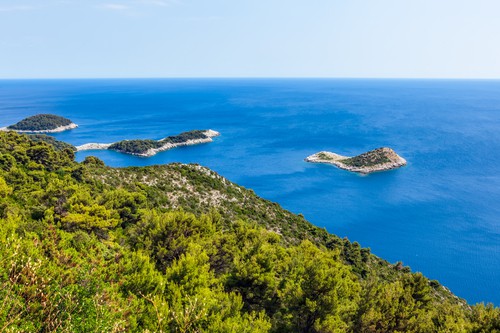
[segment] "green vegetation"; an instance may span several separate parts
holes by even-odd
[[[166,144],[170,143],[175,144],[183,143],[189,140],[203,139],[207,139],[207,137],[204,130],[192,130],[192,131],[184,132],[178,135],[174,136],[170,136],[161,140],[157,141],[153,140],[125,140],[117,142],[111,145],[108,149],[131,154],[141,155],[147,153],[151,149],[156,149],[160,148]]]
[[[159,141],[149,140],[124,140],[112,144],[108,149],[126,153],[133,154],[145,154],[148,150],[153,149],[158,149],[163,145]]]
[[[391,162],[391,159],[383,149],[384,148],[380,148],[361,154],[357,156],[342,160],[340,161],[348,166],[359,167],[369,167]]]
[[[160,142],[165,143],[172,143],[172,144],[185,142],[189,140],[204,139],[208,138],[207,137],[205,133],[207,131],[203,130],[191,130],[193,131],[184,132],[178,135],[174,136],[170,136],[161,140]]]
[[[323,152],[321,152],[317,154],[320,159],[325,160],[333,160],[332,157],[327,154]]]
[[[77,151],[76,147],[68,143],[61,141],[55,139],[54,137],[43,134],[29,134],[29,136],[32,141],[39,142],[45,142],[52,146],[56,150],[62,151],[66,149],[68,149],[76,152]]]
[[[71,124],[71,120],[56,115],[48,114],[39,114],[24,119],[17,123],[8,127],[8,129],[22,131],[37,131],[52,130],[62,126],[67,126]]]
[[[198,165],[174,165],[118,169],[106,167],[98,158],[88,157],[83,163],[75,163],[71,149],[56,150],[44,141],[35,142],[27,136],[5,131],[0,138],[0,330],[10,332],[356,332],[500,332],[500,310],[490,305],[470,306],[450,293],[445,288],[400,264],[392,265],[346,239],[341,239],[243,188]]]

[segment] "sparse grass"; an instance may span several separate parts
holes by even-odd
[[[333,160],[333,158],[327,154],[323,152],[321,152],[317,154],[318,157],[323,160]]]

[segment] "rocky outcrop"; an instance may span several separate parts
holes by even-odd
[[[111,147],[111,143],[107,144],[103,143],[88,143],[78,146],[76,146],[77,151],[92,150],[104,150],[109,148],[110,145]]]
[[[376,172],[389,170],[401,167],[407,164],[406,160],[400,156],[393,150],[391,148],[383,147],[352,157],[348,157],[325,151],[319,152],[307,157],[305,161],[313,163],[322,163],[331,164],[348,171],[366,174]]]

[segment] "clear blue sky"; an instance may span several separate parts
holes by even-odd
[[[119,77],[349,77],[500,78],[500,0],[211,0],[0,0],[0,78]]]

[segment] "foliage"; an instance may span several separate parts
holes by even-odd
[[[165,138],[159,141],[163,144],[167,143],[171,143],[176,144],[185,142],[189,140],[204,139],[208,138],[207,137],[204,130],[193,130],[185,132],[184,132],[175,136],[170,136]]]
[[[126,153],[135,154],[142,154],[146,153],[149,149],[156,149],[162,146],[158,141],[150,140],[125,140],[114,143],[108,147],[108,149]]]
[[[33,131],[52,130],[58,127],[70,125],[72,123],[71,120],[65,118],[60,116],[49,114],[39,114],[24,119],[17,123],[8,127],[8,128],[13,130],[28,131]]]
[[[386,163],[391,162],[391,160],[386,151],[385,152],[383,148],[379,148],[374,150],[361,154],[357,156],[341,160],[341,162],[347,165],[357,167],[366,167],[373,166]]]
[[[147,153],[151,149],[156,149],[160,148],[166,144],[179,144],[184,143],[190,140],[202,139],[206,139],[205,131],[201,130],[191,130],[193,131],[184,132],[178,135],[174,136],[170,136],[158,141],[152,140],[125,140],[114,143],[108,147],[108,149],[126,153],[139,155]]]
[[[346,239],[340,239],[271,203],[201,167],[179,165],[118,169],[107,168],[99,159],[90,157],[79,165],[66,150],[58,151],[45,142],[35,142],[27,136],[6,132],[0,134],[0,331],[15,332],[336,332],[499,332],[500,310],[490,305],[470,306],[455,297],[438,284],[397,264],[391,265]]]
[[[323,160],[333,160],[333,158],[327,154],[323,152],[321,152],[317,154],[320,159]]]
[[[48,135],[42,134],[29,134],[29,136],[32,141],[39,142],[45,142],[51,145],[55,150],[62,151],[66,149],[77,152],[76,151],[76,147],[68,143],[61,141],[57,140],[53,137]]]

